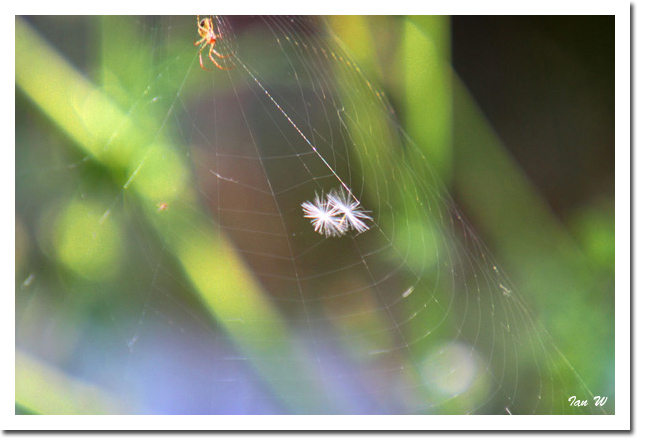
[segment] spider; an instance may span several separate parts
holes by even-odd
[[[221,59],[226,59],[232,56],[232,54],[223,55],[217,52],[214,48],[217,42],[221,37],[221,35],[215,33],[215,29],[211,18],[205,18],[200,20],[200,16],[197,14],[197,20],[198,32],[201,39],[195,41],[193,46],[200,46],[199,51],[199,59],[201,68],[208,71],[213,71],[204,67],[202,57],[202,51],[210,46],[208,51],[208,55],[213,64],[222,70],[228,70],[234,67],[222,67],[213,56],[214,55]]]

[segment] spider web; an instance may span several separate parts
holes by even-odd
[[[17,266],[17,346],[26,362],[36,357],[70,378],[97,386],[103,395],[88,411],[163,414],[603,414],[614,408],[593,405],[593,397],[608,389],[588,386],[557,346],[529,299],[515,287],[469,225],[434,170],[427,154],[406,134],[388,97],[353,61],[324,19],[296,17],[212,18],[219,35],[215,48],[222,71],[208,61],[208,47],[201,52],[207,72],[199,67],[194,18],[99,19],[105,33],[123,19],[122,34],[102,39],[100,87],[73,103],[89,137],[83,141],[76,127],[62,127],[46,142],[46,132],[17,133],[18,145],[35,148],[16,154],[17,253],[26,252]],[[302,203],[337,190],[344,190],[369,213],[368,231],[329,238],[318,233],[303,213]],[[52,124],[24,102],[29,117],[45,129]],[[53,32],[58,23],[33,20],[40,33]],[[570,407],[569,397],[590,400],[590,406]]]

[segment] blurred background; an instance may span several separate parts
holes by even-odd
[[[509,352],[516,338],[510,331],[502,350],[507,361],[497,364],[494,352],[484,368],[494,375],[498,367],[527,366],[509,382],[549,380],[551,364],[561,380],[551,401],[541,406],[531,388],[517,391],[508,403],[504,384],[495,391],[482,384],[463,389],[456,381],[428,389],[427,400],[416,400],[417,377],[388,372],[415,358],[417,340],[432,351],[427,360],[455,369],[477,369],[474,342],[462,343],[469,322],[449,327],[442,335],[455,344],[442,349],[421,330],[410,332],[402,349],[413,359],[394,357],[376,364],[377,377],[327,344],[337,335],[354,340],[365,331],[365,345],[355,340],[347,349],[377,351],[379,324],[372,318],[352,318],[312,289],[309,303],[289,299],[289,287],[275,283],[269,275],[281,271],[279,261],[255,261],[246,252],[261,248],[280,249],[256,234],[271,225],[261,216],[250,222],[224,210],[238,205],[249,213],[286,215],[283,201],[264,208],[250,195],[234,195],[237,174],[259,170],[255,163],[228,165],[222,160],[246,146],[240,134],[269,137],[291,130],[265,94],[270,88],[279,104],[297,104],[298,86],[281,77],[283,66],[263,45],[269,38],[258,29],[267,21],[246,17],[215,22],[223,36],[217,50],[237,57],[219,60],[229,71],[215,69],[206,77],[199,66],[195,17],[16,17],[16,412],[21,414],[106,413],[184,414],[323,413],[501,413],[505,407],[529,413],[569,413],[559,394],[585,396],[585,392],[609,397],[605,412],[614,413],[614,17],[334,17],[314,21],[296,35],[302,47],[332,35],[370,81],[384,92],[396,120],[432,167],[432,179],[447,190],[445,205],[469,223],[465,244],[485,245],[486,259],[473,259],[476,272],[496,263],[522,297],[507,315],[494,312],[491,326],[512,321],[533,332],[524,310],[551,335],[539,339],[548,345],[527,363]],[[300,73],[313,69],[341,97],[359,77],[344,80],[315,58],[304,59],[302,72],[293,56],[291,69]],[[441,325],[430,311],[410,308],[408,313],[392,315],[396,329],[419,312],[419,325]],[[298,174],[262,164],[266,174],[296,182]],[[276,122],[269,128],[254,124],[252,110],[263,110]],[[389,312],[389,304],[373,309],[367,297],[351,313]],[[281,39],[290,25],[282,18],[268,28]],[[368,177],[371,161],[348,155]],[[410,366],[411,373],[440,373],[429,365]],[[338,160],[338,173],[350,175],[356,167]],[[486,333],[486,305],[474,313]],[[284,112],[295,117],[307,114],[295,105]],[[374,208],[386,207],[382,193],[372,200]],[[235,235],[230,227],[244,226],[250,236]],[[502,296],[504,288],[491,291],[491,302]],[[445,313],[459,319],[459,305]],[[424,309],[431,299],[411,300]],[[322,369],[314,365],[322,357],[330,359]],[[250,180],[246,185],[257,190],[265,186]],[[484,282],[496,280],[490,268]],[[308,390],[324,376],[319,390]],[[313,163],[305,179],[317,174]],[[337,288],[355,289],[360,282]]]

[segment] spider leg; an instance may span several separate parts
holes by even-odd
[[[219,53],[219,52],[214,49],[214,43],[211,48],[211,52],[213,53],[218,57],[222,59],[226,59],[231,57],[234,54],[228,54],[224,55]],[[219,34],[213,37],[213,42],[217,42],[220,38],[221,40],[221,35]]]
[[[199,60],[201,68],[207,71],[213,71],[210,69],[208,69],[204,67],[202,57],[202,52],[204,48],[204,46],[201,47],[199,51]]]
[[[212,44],[211,47],[209,51],[209,57],[210,59],[219,69],[224,70],[229,70],[233,68],[234,67],[222,67],[216,60],[213,56],[213,52],[214,53],[217,55],[218,55],[216,51],[214,50]]]
[[[219,53],[215,50],[213,49],[211,52],[215,55],[221,59],[226,59],[230,58],[233,54],[229,54],[223,55]]]

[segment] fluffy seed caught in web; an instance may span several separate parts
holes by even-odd
[[[366,221],[372,219],[361,206],[360,202],[342,189],[332,191],[327,194],[326,199],[322,199],[317,193],[313,203],[306,201],[302,203],[303,212],[306,218],[310,218],[315,231],[327,237],[344,236],[350,229],[362,233],[369,229]]]
[[[367,231],[369,228],[365,221],[372,219],[361,206],[360,202],[348,194],[345,190],[341,188],[337,191],[332,191],[326,195],[328,204],[340,214],[342,215],[342,220],[345,226],[354,230],[360,233]]]
[[[303,212],[306,218],[310,218],[315,231],[327,237],[332,237],[341,236],[345,234],[346,228],[338,211],[330,205],[328,201],[323,199],[317,194],[313,203],[306,201],[302,203]]]

